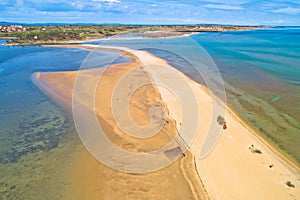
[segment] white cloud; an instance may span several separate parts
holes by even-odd
[[[287,8],[282,8],[275,10],[271,11],[275,13],[292,14],[299,14],[300,12],[300,8],[286,7]]]
[[[227,3],[225,4],[234,5],[239,5],[251,2],[253,0],[225,0],[227,1],[221,0],[208,0],[203,2],[207,2],[211,3],[215,4],[213,3],[220,4],[224,4],[225,1]]]
[[[119,3],[122,1],[118,0],[91,0],[94,2],[100,2],[113,3]]]
[[[263,24],[282,24],[286,22],[285,20],[280,19],[278,20],[267,20],[263,21]]]
[[[283,23],[285,21],[283,20],[278,20],[277,23]]]
[[[71,6],[72,6],[81,10],[82,8],[83,10],[84,5],[82,3],[78,2],[74,3],[73,1],[71,4]]]
[[[4,1],[0,0],[0,5],[2,6],[7,4],[4,0],[2,0]]]
[[[226,10],[243,10],[245,9],[239,6],[235,6],[223,4],[207,4],[202,7],[207,8],[217,9]]]

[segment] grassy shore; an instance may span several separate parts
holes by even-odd
[[[86,26],[66,25],[61,26],[23,26],[22,31],[13,31],[11,32],[0,30],[0,38],[7,40],[7,45],[31,45],[54,44],[60,44],[95,39],[99,39],[111,36],[122,34],[142,34],[142,37],[150,38],[165,37],[171,37],[184,35],[193,33],[206,32],[221,32],[225,31],[248,30],[256,29],[261,28],[265,28],[260,26],[226,26],[216,25],[212,26],[204,25],[154,25],[104,25]]]

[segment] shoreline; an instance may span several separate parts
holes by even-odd
[[[254,141],[258,140],[258,145],[261,141],[262,144],[266,146],[266,147],[262,148],[267,152],[271,151],[272,153],[271,158],[281,162],[285,167],[290,167],[295,168],[295,170],[299,170],[299,168],[296,168],[292,165],[293,163],[287,161],[291,161],[275,149],[266,141],[262,138],[261,138],[258,133],[250,127],[249,126],[246,121],[245,123],[232,109],[225,105],[222,105],[226,107],[226,118],[231,115],[232,118],[239,124],[240,124],[252,134],[253,135],[247,135],[248,133],[244,134],[246,135],[248,139],[255,138]],[[128,48],[118,47],[111,47],[107,46],[102,48],[106,49],[110,49],[120,51],[122,51],[126,53],[131,54],[138,58],[140,58],[131,51],[128,51]],[[187,77],[181,72],[169,65],[165,62],[164,65],[168,66],[168,70],[175,71],[173,72],[178,73],[182,75],[190,82],[195,85],[199,85],[198,83],[194,83],[189,77]],[[169,110],[172,105],[165,101],[169,97],[165,98],[164,97],[164,96],[168,96],[168,94],[162,94],[163,92],[158,89],[162,95],[162,99],[167,103]],[[93,47],[93,45],[76,45],[78,46],[72,48],[80,48],[84,47],[85,49],[88,48],[88,49]],[[151,54],[147,52],[144,52],[137,55],[144,56],[150,56]],[[202,161],[198,161],[194,163],[197,167],[196,170],[199,170],[198,167],[197,163],[201,165],[202,165]],[[205,189],[207,189],[207,185],[210,180],[206,180],[204,181]],[[201,171],[200,173],[200,181],[202,182],[203,177],[201,177]],[[176,122],[176,116],[171,116]],[[210,195],[208,196],[213,196],[215,195],[211,195],[212,191],[209,191]],[[176,108],[171,108],[171,110],[176,110]],[[275,158],[274,158],[273,154],[276,155]],[[200,168],[200,171],[204,169]],[[157,58],[159,60],[163,60],[158,58]],[[208,92],[206,91],[204,90],[204,92]],[[177,123],[178,125],[178,120]],[[270,150],[265,150],[268,149]],[[276,156],[278,157],[277,159]]]
[[[224,32],[235,31],[233,32],[240,31],[250,31],[264,29],[262,28],[258,28],[256,29],[237,30],[219,31],[204,31],[185,33],[177,35],[176,35],[153,37],[148,36],[128,37],[123,37],[125,38],[119,37],[115,37],[119,35],[115,35],[106,37],[93,38],[84,40],[79,40],[59,41],[48,41],[33,43],[35,42],[21,43],[5,43],[0,46],[45,46],[50,45],[48,46],[57,45],[73,45],[80,44],[86,42],[104,41],[113,40],[139,40],[158,39],[167,39],[185,37],[189,37],[193,35],[204,33],[209,33]],[[9,37],[10,39],[13,37]],[[2,40],[6,40],[8,39],[4,39]]]
[[[239,115],[239,114],[230,107],[228,105],[224,105],[224,103],[215,96],[213,97],[219,101],[219,103],[223,104],[229,112],[246,128],[252,133],[277,155],[279,157],[289,164],[294,168],[300,171],[300,163],[298,163],[293,159],[288,156],[287,153],[284,152],[278,147],[274,145],[277,145],[270,142],[262,136],[249,124],[243,119]],[[67,45],[42,45],[46,47],[61,48],[77,48],[89,51],[93,50],[96,46],[93,44],[71,44]],[[129,58],[134,59],[139,59],[134,56],[132,57],[128,57],[126,50],[127,49],[128,50],[129,48],[124,47],[109,46],[101,45],[97,45],[97,48],[101,48],[101,50],[106,51],[118,51]],[[181,74],[182,76],[186,76],[189,80],[191,82],[195,82],[195,81],[188,77],[180,71],[175,68],[171,66],[172,70],[174,70]],[[130,51],[132,52],[135,50],[131,50],[130,49],[129,54],[130,56]],[[169,65],[169,64],[165,62],[165,64]],[[186,37],[184,36],[178,36],[181,37]],[[160,58],[159,58],[157,59],[164,60]]]
[[[246,120],[242,119],[238,112],[234,111],[235,110],[226,104],[226,106],[219,98],[214,95],[214,98],[221,104],[226,107],[226,110],[247,129],[259,140],[268,148],[272,151],[281,159],[289,164],[293,168],[300,171],[300,163],[299,163],[294,159],[290,158],[286,153],[274,144],[265,138],[248,123],[247,122]],[[193,80],[188,77],[192,82]]]
[[[157,171],[141,174],[135,174],[118,172],[107,167],[95,160],[82,146],[79,154],[74,155],[74,160],[72,165],[71,174],[74,178],[71,184],[72,188],[65,194],[72,199],[77,198],[81,196],[85,198],[92,197],[98,193],[97,190],[111,190],[111,188],[119,187],[123,185],[123,179],[128,182],[141,182],[137,184],[124,185],[125,189],[129,191],[142,187],[141,191],[148,190],[155,194],[146,195],[151,199],[158,199],[165,196],[166,199],[207,199],[203,194],[202,189],[198,177],[194,172],[193,167],[194,166],[192,154],[187,151],[185,156],[180,158],[170,165]],[[72,85],[68,80],[66,84],[61,85],[58,79],[67,80],[76,76],[76,71],[70,72],[62,72],[36,73],[32,75],[32,79],[39,88],[46,87],[46,94],[50,95],[57,103],[64,104],[70,107],[70,94],[72,94]],[[133,67],[140,65],[139,60],[132,54],[126,53],[126,56],[130,56],[134,60],[130,63],[112,65],[114,74],[108,73],[108,78],[110,82],[120,70],[125,72]],[[97,179],[104,179],[102,173],[106,174],[105,176],[113,177],[117,182],[112,185],[108,184],[109,189],[101,183],[86,177],[94,177]],[[147,97],[154,98],[156,95],[151,88],[147,88],[146,95],[142,92],[138,99]],[[96,110],[97,116],[104,120],[108,120],[106,116],[107,114],[104,107],[100,113]],[[84,75],[93,77],[94,70],[81,71]],[[164,139],[159,136],[155,141],[155,145],[160,145],[164,143]],[[110,191],[106,198],[112,195],[128,195],[129,194]],[[167,128],[166,135],[174,133],[175,129],[171,127]],[[103,96],[113,89],[105,88],[109,91],[104,91],[104,87],[100,92]],[[130,199],[133,199],[139,195],[143,198],[147,196],[139,193]],[[139,73],[137,78],[141,75],[148,75],[148,73]],[[173,126],[173,122],[169,120],[169,126]],[[148,148],[146,143],[140,147]],[[84,95],[80,102],[85,102]],[[82,173],[88,174],[84,177]],[[78,186],[82,184],[87,187]],[[145,187],[148,185],[149,189],[145,189]],[[91,190],[92,187],[93,192],[86,192]],[[144,121],[144,116],[140,120]],[[113,126],[109,121],[106,122]],[[106,181],[111,182],[110,178]],[[118,143],[117,140],[113,143]],[[149,146],[150,150],[153,147]],[[84,167],[82,162],[84,160]],[[165,188],[164,191],[160,189]],[[89,49],[91,47],[85,47]],[[151,195],[157,195],[156,197]],[[165,195],[170,195],[169,197]]]
[[[138,34],[144,34],[144,36],[140,37],[117,38],[116,36],[129,33],[124,32],[116,34],[117,35],[112,34],[95,36],[88,36],[84,39],[60,40],[49,40],[47,41],[31,40],[23,42],[14,42],[2,44],[2,46],[38,46],[43,45],[76,44],[85,42],[89,42],[105,40],[116,40],[147,39],[163,39],[167,38],[188,37],[195,34],[212,32],[216,32],[241,31],[248,31],[264,29],[273,28],[278,28],[275,26],[256,26],[226,25],[217,25],[214,30],[208,28],[208,27],[204,26],[204,29],[197,30],[193,29],[182,29],[177,30],[176,28],[171,30],[167,30],[147,31]],[[0,39],[7,40],[14,39],[18,38],[14,36],[2,36]]]
[[[260,140],[269,148],[279,157],[290,165],[297,170],[299,170],[300,172],[300,163],[299,163],[294,159],[289,157],[287,153],[286,153],[274,144],[262,136],[249,124],[239,116],[240,115],[233,110],[233,109],[228,106],[228,109],[231,114],[238,120],[239,120],[242,125],[250,131]]]
[[[78,40],[60,41],[50,42],[44,41],[46,42],[41,42],[33,43],[35,42],[29,43],[5,43],[0,45],[3,46],[45,46],[50,45],[48,46],[61,45],[74,45],[83,43],[88,42],[102,41],[113,40],[134,40],[153,39],[166,39],[171,38],[188,37],[195,34],[199,34],[202,32],[196,32],[194,33],[184,34],[176,36],[157,37],[152,38],[150,37],[129,37],[119,38],[114,36],[118,36],[118,35],[106,37],[96,38],[89,39],[83,40]],[[9,40],[7,39],[1,39],[0,37],[0,40]]]

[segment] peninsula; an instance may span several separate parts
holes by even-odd
[[[120,78],[129,71],[135,71],[124,86],[124,93],[140,81],[158,76],[162,78],[172,78],[175,74],[179,74],[188,82],[195,92],[197,100],[202,109],[198,133],[192,145],[188,149],[185,155],[168,167],[154,172],[143,174],[126,174],[109,169],[98,162],[83,150],[75,155],[77,159],[81,159],[74,168],[73,175],[77,174],[73,180],[81,183],[84,187],[71,189],[70,195],[89,195],[93,197],[101,194],[113,198],[118,198],[126,193],[127,198],[139,198],[146,194],[149,199],[161,198],[166,199],[287,199],[294,199],[300,196],[299,170],[288,163],[275,153],[273,149],[259,138],[256,133],[252,130],[230,109],[224,105],[226,110],[225,117],[228,125],[227,129],[222,131],[220,138],[216,146],[208,156],[203,159],[198,159],[198,150],[204,140],[205,133],[209,127],[212,114],[211,96],[207,88],[193,81],[161,59],[145,51],[133,51],[127,48],[119,47],[109,47],[93,45],[60,46],[70,48],[82,48],[90,51],[95,48],[116,50],[125,52],[127,57],[132,58],[133,62],[114,65],[110,66],[103,76],[96,93],[96,100],[95,111],[100,123],[105,124],[108,132],[108,137],[116,145],[129,151],[139,152],[152,150],[165,144],[177,132],[180,119],[177,103],[168,92],[154,84],[145,86],[133,95],[130,102],[131,114],[138,124],[144,124],[148,122],[147,114],[149,106],[155,104],[161,104],[165,108],[170,123],[166,124],[158,135],[150,139],[139,141],[132,138],[122,132],[113,120],[110,102],[114,86]],[[52,98],[63,105],[70,108],[73,88],[76,76],[80,73],[87,77],[84,87],[89,88],[95,77],[94,69],[81,71],[61,72],[38,72],[32,75],[32,79],[37,86]],[[87,91],[83,91],[82,96],[78,96],[78,102],[85,105],[88,110],[95,106],[86,104]],[[162,67],[154,73],[141,65],[159,63]],[[83,167],[82,158],[88,160]],[[93,176],[92,183],[90,178],[81,178]],[[126,184],[126,192],[122,189]]]

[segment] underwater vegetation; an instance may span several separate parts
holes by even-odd
[[[63,199],[63,191],[69,184],[66,178],[66,169],[70,159],[70,149],[74,149],[74,143],[76,136],[74,128],[62,110],[57,108],[52,110],[48,108],[42,112],[33,111],[29,113],[29,117],[23,118],[24,117],[17,118],[19,122],[13,127],[9,129],[0,128],[1,139],[0,142],[0,169],[2,176],[0,176],[0,199],[37,199],[37,197],[44,197],[47,199]],[[46,106],[50,104],[44,102]]]
[[[17,162],[21,157],[30,153],[34,153],[38,151],[48,151],[58,146],[60,136],[64,133],[64,129],[65,119],[58,115],[54,113],[44,116],[34,113],[31,117],[24,121],[20,122],[16,129],[9,131],[3,139],[6,144],[4,149],[2,146],[0,157],[0,163],[4,163]]]

